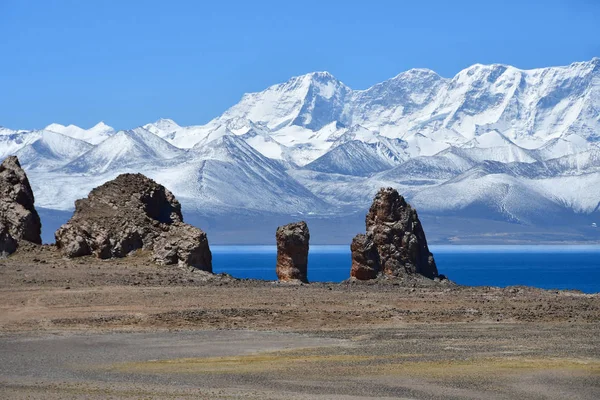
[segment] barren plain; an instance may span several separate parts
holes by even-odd
[[[71,260],[62,258],[52,246],[28,246],[0,263],[0,399],[90,399],[226,398],[357,399],[382,398],[429,399],[600,399],[600,295],[568,291],[552,291],[523,287],[466,287],[426,280],[295,284],[235,279],[226,275],[213,275],[178,267],[156,267],[146,253],[140,251],[124,259],[102,261],[89,256]]]

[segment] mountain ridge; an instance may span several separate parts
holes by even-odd
[[[523,70],[503,64],[474,64],[449,79],[423,67],[406,71],[366,89],[355,91],[326,71],[297,76],[259,92],[245,94],[238,103],[204,125],[181,126],[168,117],[130,130],[117,131],[102,122],[87,130],[71,125],[50,124],[44,131],[22,131],[0,128],[0,155],[21,154],[41,208],[68,210],[82,191],[124,172],[143,172],[171,189],[186,207],[203,214],[233,215],[237,213],[316,216],[328,221],[363,209],[380,186],[393,186],[418,208],[437,217],[486,219],[550,230],[543,217],[556,215],[564,225],[576,214],[577,228],[588,237],[599,217],[600,165],[600,57],[566,66]]]

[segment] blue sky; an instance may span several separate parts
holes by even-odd
[[[414,67],[430,68],[448,78],[473,63],[506,63],[522,68],[563,65],[600,56],[600,0],[539,0],[453,1],[449,0],[377,1],[264,1],[44,0],[0,0],[0,126],[33,130],[54,122],[89,127],[102,120],[118,129],[131,128],[164,117],[172,118],[182,125],[205,123],[238,101],[245,92],[258,91],[293,76],[317,70],[327,70],[352,88],[362,89]]]

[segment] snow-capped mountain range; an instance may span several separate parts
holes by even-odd
[[[486,220],[539,229],[576,228],[581,240],[596,236],[593,224],[600,221],[600,57],[562,67],[522,70],[506,65],[474,65],[447,79],[427,69],[412,69],[364,90],[353,90],[327,72],[310,73],[270,87],[261,92],[245,94],[238,103],[205,125],[181,126],[167,118],[129,130],[117,131],[101,122],[90,129],[53,124],[36,131],[13,130],[0,127],[0,158],[16,153],[29,175],[39,207],[51,210],[72,210],[74,200],[85,196],[92,188],[124,172],[142,172],[164,184],[175,193],[189,212],[210,215],[274,214],[312,216],[324,219],[363,212],[380,186],[393,186],[400,190],[422,213],[438,219],[455,218]]]

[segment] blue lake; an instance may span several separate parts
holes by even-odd
[[[577,289],[587,293],[600,292],[600,246],[430,246],[435,257],[439,272],[460,284],[478,286],[498,286],[525,285],[548,289]],[[216,273],[225,272],[235,277],[271,280],[275,280],[276,246],[211,246],[213,257],[213,268]],[[308,276],[309,281],[324,281],[337,282],[348,279],[351,261],[349,246],[310,246]]]

